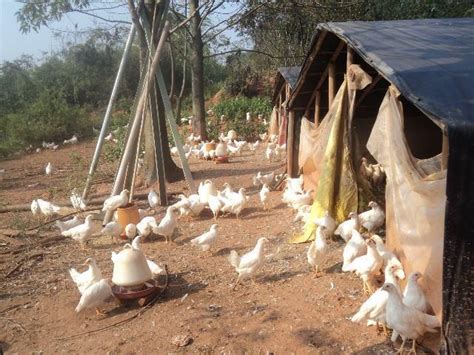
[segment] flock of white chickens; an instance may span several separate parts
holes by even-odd
[[[422,275],[416,271],[410,275],[403,293],[398,282],[406,277],[403,268],[396,255],[386,248],[381,237],[375,234],[385,223],[385,211],[375,202],[369,202],[370,209],[362,213],[351,212],[346,221],[338,225],[327,211],[321,218],[311,219],[312,191],[304,191],[302,177],[293,179],[273,173],[265,174],[259,173],[253,177],[253,184],[261,187],[259,196],[263,209],[267,209],[271,187],[286,177],[286,187],[282,195],[282,201],[297,212],[294,222],[315,223],[315,237],[306,254],[308,263],[319,273],[327,260],[328,250],[328,239],[334,235],[340,236],[345,242],[342,254],[342,272],[353,272],[362,279],[364,291],[370,296],[351,319],[355,322],[367,321],[368,325],[375,324],[392,329],[392,342],[401,336],[403,343],[399,351],[403,351],[406,339],[414,340],[411,351],[415,351],[415,340],[439,326],[437,318],[427,313],[429,306],[422,289],[417,282]],[[140,222],[126,226],[125,234],[132,241],[123,247],[141,250],[139,243],[152,234],[164,237],[167,242],[172,241],[180,217],[198,218],[206,208],[212,212],[214,221],[209,230],[189,242],[196,247],[208,253],[217,239],[219,228],[217,222],[219,215],[233,215],[239,219],[249,199],[245,187],[234,191],[231,185],[226,183],[220,191],[211,180],[200,182],[197,194],[179,195],[179,200],[167,208],[165,216],[159,221],[144,210],[140,210]],[[70,268],[70,276],[76,284],[81,295],[76,311],[99,306],[112,295],[111,282],[103,277],[94,259],[90,258],[85,261],[89,268],[82,273]],[[254,152],[260,142],[251,143],[237,140],[236,132],[229,131],[227,136],[221,135],[215,149],[206,149],[207,143],[192,135],[186,139],[185,151],[188,159],[192,156],[203,159],[212,159],[222,156],[239,156],[245,147]],[[244,279],[252,279],[265,262],[264,250],[268,239],[263,237],[258,239],[252,250],[241,256],[233,249],[227,259],[238,275],[234,288]],[[98,233],[93,223],[94,215],[90,214],[82,221],[77,217],[56,223],[62,235],[78,241],[82,248]],[[265,149],[265,158],[272,161],[283,157],[287,147],[277,144],[277,137],[264,134],[259,137],[268,144]],[[39,199],[32,202],[31,210],[34,215],[52,216],[61,212],[61,208],[47,201]],[[129,203],[129,190],[123,190],[120,194],[109,198],[104,202],[102,211],[115,213],[117,209]],[[99,233],[118,240],[123,229],[115,219],[106,225]],[[85,210],[86,204],[74,190],[70,201],[77,210]],[[151,211],[159,206],[159,196],[152,188],[147,196]],[[159,275],[164,270],[152,260],[146,260],[153,275]],[[374,290],[376,282],[384,274],[384,286]],[[49,162],[45,173],[53,172]],[[118,255],[112,250],[111,261]],[[170,153],[178,154],[174,146]]]
[[[322,217],[311,220],[311,195],[302,189],[302,179],[296,179],[287,179],[287,186],[283,194],[283,201],[298,212],[294,222],[314,223],[316,228],[314,240],[307,250],[307,260],[317,273],[325,262],[328,254],[328,238],[334,235],[340,236],[345,242],[342,255],[342,272],[353,272],[363,281],[363,290],[369,297],[360,307],[357,313],[350,319],[354,322],[367,321],[367,325],[381,325],[387,332],[387,327],[393,330],[391,339],[394,343],[400,335],[403,341],[399,351],[403,353],[405,342],[409,339],[413,340],[411,352],[415,352],[416,340],[427,332],[435,332],[435,328],[440,326],[438,319],[434,316],[428,314],[429,306],[423,291],[417,281],[423,276],[417,271],[409,275],[406,286],[403,293],[398,281],[405,279],[405,274],[402,264],[395,254],[386,248],[382,238],[375,233],[385,224],[385,215],[383,209],[374,201],[369,202],[370,210],[361,213],[351,212],[347,220],[338,225],[327,211]],[[384,284],[374,291],[374,285],[383,272]],[[360,234],[362,230],[366,231],[367,239]]]

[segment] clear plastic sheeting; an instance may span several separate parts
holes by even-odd
[[[278,135],[279,127],[278,119],[277,108],[278,107],[274,106],[271,114],[269,128],[268,133],[270,136],[273,135]]]
[[[358,193],[356,180],[351,164],[350,152],[348,142],[348,133],[347,124],[350,120],[350,110],[348,100],[347,80],[345,79],[336,95],[329,111],[317,129],[309,132],[301,133],[299,157],[301,166],[306,166],[306,170],[303,169],[305,188],[308,189],[308,180],[317,186],[309,189],[315,191],[314,202],[312,206],[309,221],[305,226],[303,235],[294,236],[290,242],[297,243],[309,241],[314,239],[315,224],[311,222],[316,218],[322,217],[327,210],[339,223],[345,220],[351,211],[357,211]],[[302,125],[302,131],[310,125],[307,120]]]
[[[418,271],[424,275],[420,282],[437,317],[441,320],[442,308],[442,270],[446,191],[446,170],[440,170],[440,156],[418,161],[411,153],[404,135],[404,119],[402,103],[398,98],[399,94],[392,86],[387,92],[382,103],[367,145],[368,150],[384,168],[386,173],[386,228],[387,244],[401,259],[407,273]]]

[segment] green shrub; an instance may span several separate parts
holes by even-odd
[[[258,139],[258,134],[265,132],[267,128],[261,121],[257,120],[257,115],[262,114],[265,119],[269,122],[272,108],[271,104],[268,98],[258,97],[249,98],[240,96],[233,99],[224,101],[213,107],[215,118],[208,120],[207,125],[209,135],[211,139],[216,139],[220,131],[234,129],[242,139],[251,141]],[[221,115],[225,115],[225,127],[221,127],[220,120]],[[246,121],[246,112],[250,112],[252,116],[251,122]]]

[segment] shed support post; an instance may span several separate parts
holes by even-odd
[[[320,115],[321,97],[321,91],[319,90],[317,90],[315,100],[314,120],[314,123],[316,127],[319,125]]]
[[[443,132],[442,148],[441,165],[441,169],[447,169],[449,154],[449,145],[448,136]]]
[[[330,62],[328,66],[328,105],[330,110],[330,106],[331,107],[333,100],[335,96],[335,64],[334,62]]]
[[[353,63],[353,52],[349,45],[347,45],[347,49],[346,64],[346,74],[348,78],[349,70],[350,67]],[[352,99],[351,90],[348,86],[348,96],[351,100]]]
[[[294,162],[294,133],[295,135],[294,129],[294,125],[295,115],[294,110],[290,110],[288,114],[288,121],[287,144],[287,172],[290,177],[293,178],[295,177],[293,171],[294,173],[294,166],[293,168]]]

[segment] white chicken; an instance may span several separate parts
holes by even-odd
[[[216,240],[217,236],[218,224],[215,224],[211,225],[210,230],[195,238],[194,238],[190,241],[192,245],[198,246],[202,251],[209,251],[212,245]]]
[[[53,167],[51,163],[52,162],[48,162],[45,168],[45,173],[48,177],[49,176],[51,175],[53,171]]]
[[[370,238],[376,242],[376,246],[379,253],[383,258],[384,262],[384,267],[390,263],[397,266],[397,270],[395,272],[396,276],[401,280],[405,279],[405,275],[404,270],[402,264],[398,258],[396,257],[394,253],[388,250],[387,250],[381,237],[376,234],[375,234]]]
[[[360,225],[359,222],[358,214],[355,212],[350,212],[348,218],[349,216],[349,220],[347,220],[341,223],[334,232],[335,235],[339,235],[346,242],[350,241],[349,240],[352,236],[352,230],[359,230]]]
[[[129,190],[125,189],[118,195],[116,195],[112,196],[105,200],[103,206],[102,211],[106,211],[111,212],[115,211],[117,208],[122,207],[128,204],[129,198]]]
[[[326,261],[328,249],[326,241],[326,234],[325,236],[326,226],[318,226],[315,233],[315,238],[309,247],[307,251],[307,260],[309,264],[313,267],[316,274],[318,274],[320,268],[324,263]]]
[[[408,306],[412,307],[423,313],[427,313],[429,307],[429,303],[427,302],[426,297],[422,288],[418,283],[418,281],[423,275],[419,272],[413,272],[408,276],[407,283],[403,293],[403,303]]]
[[[168,207],[165,215],[157,227],[153,227],[153,233],[165,237],[166,243],[172,240],[173,235],[177,225],[177,217],[178,211],[172,207]]]
[[[322,217],[314,219],[314,224],[324,226],[326,227],[326,235],[329,237],[333,235],[336,228],[336,223],[334,219],[330,214],[329,211],[325,211],[324,215]]]
[[[309,190],[305,192],[301,194],[302,193],[297,193],[291,192],[286,194],[285,197],[288,201],[289,206],[292,208],[296,210],[306,205],[311,205],[312,201],[312,190]]]
[[[60,234],[66,237],[70,237],[80,243],[83,250],[85,248],[85,244],[91,237],[93,233],[93,225],[92,221],[93,219],[93,215],[88,215],[86,218],[84,223],[74,227],[66,231],[64,231]]]
[[[136,224],[130,223],[126,225],[125,230],[125,235],[126,235],[128,239],[132,239],[136,236],[137,232]]]
[[[196,217],[200,215],[200,214],[203,210],[205,208],[205,204],[201,202],[198,194],[193,194],[188,197],[189,204],[190,202],[189,208],[191,215]]]
[[[269,185],[273,182],[275,177],[275,173],[274,172],[264,175],[259,171],[255,177],[253,178],[253,182],[254,186],[257,186],[265,184]]]
[[[97,308],[109,298],[114,297],[109,281],[105,279],[101,279],[100,281],[94,283],[87,288],[82,295],[78,304],[75,309],[78,313],[85,309],[95,307],[97,314],[102,314],[104,313]]]
[[[270,190],[267,184],[263,184],[262,188],[259,193],[260,199],[262,203],[264,211],[265,209],[266,211],[268,200],[269,200]]]
[[[157,227],[157,223],[155,218],[152,216],[145,216],[140,222],[136,224],[136,228],[139,235],[143,237],[146,237],[150,235],[155,227]]]
[[[382,287],[374,292],[361,306],[358,311],[351,319],[351,321],[356,323],[360,322],[364,320],[373,321],[380,323],[385,327],[386,322],[385,315],[385,309],[388,299],[388,292],[383,291]],[[400,288],[397,281],[396,277],[393,272],[394,270],[394,266],[389,264],[385,269],[385,283],[390,283],[394,285],[398,293],[401,294]]]
[[[155,209],[160,203],[160,199],[158,193],[154,190],[153,186],[149,191],[148,198],[149,205],[151,209]]]
[[[239,218],[241,212],[245,206],[246,202],[248,201],[248,197],[246,196],[246,192],[245,188],[240,188],[238,194],[238,196],[231,196],[231,198],[222,198],[220,199],[224,202],[224,206],[220,209],[224,213],[228,213],[235,214],[237,218]]]
[[[112,241],[117,241],[119,238],[122,232],[122,227],[118,222],[112,221],[105,225],[101,231],[101,235],[111,237]]]
[[[359,214],[359,220],[361,225],[366,228],[369,233],[374,232],[379,228],[385,223],[385,215],[383,210],[376,202],[372,201],[368,204],[371,210],[363,212],[364,213]]]
[[[357,230],[353,229],[351,233],[351,239],[347,243],[344,248],[343,253],[343,260],[342,271],[345,272],[349,271],[348,267],[353,260],[358,257],[367,254],[367,246],[364,239]]]
[[[232,186],[228,183],[227,182],[223,184],[224,188],[221,192],[221,197],[229,199],[235,197],[237,197],[238,193],[233,190]]]
[[[241,156],[243,147],[242,145],[238,146],[235,146],[235,147],[230,144],[227,145],[227,151],[228,149],[229,156]]]
[[[41,212],[39,205],[37,201],[38,200],[33,200],[30,207],[31,211],[34,216],[38,216]]]
[[[102,274],[96,263],[96,262],[93,258],[89,258],[83,263],[89,267],[84,273],[80,273],[74,268],[70,268],[69,271],[71,278],[76,285],[81,295],[82,295],[87,288],[92,284],[102,279]]]
[[[301,175],[297,178],[290,178],[288,176],[286,180],[287,186],[291,191],[298,193],[303,193],[303,182],[304,184],[303,176]]]
[[[259,238],[253,250],[247,253],[240,257],[236,251],[234,250],[231,251],[228,259],[230,263],[235,269],[238,274],[238,276],[233,288],[235,289],[241,280],[248,278],[252,278],[256,272],[262,265],[264,261],[264,246],[268,239],[264,237],[263,238]]]
[[[59,230],[62,232],[79,225],[83,223],[82,222],[81,220],[78,216],[74,216],[73,218],[63,222],[59,220],[55,223]]]
[[[265,153],[265,158],[271,162],[273,162],[273,161],[275,154],[274,150],[276,146],[277,145],[273,143],[269,143],[266,148]]]
[[[206,181],[200,183],[198,189],[198,193],[200,198],[200,202],[206,204],[207,204],[209,200],[209,196],[217,196],[217,189],[212,181],[208,180],[204,180]]]
[[[64,140],[63,144],[65,145],[69,144],[73,145],[78,143],[78,139],[76,135],[73,135],[72,138]]]
[[[383,259],[381,255],[377,251],[375,242],[370,239],[366,241],[367,247],[367,254],[356,258],[347,266],[346,271],[355,271],[356,275],[362,279],[363,283],[363,287],[364,291],[368,293],[372,293],[372,286],[371,286],[374,276],[379,273],[381,268],[383,265]]]
[[[427,332],[434,332],[436,327],[440,327],[440,323],[436,317],[419,311],[415,308],[408,306],[404,304],[400,295],[393,284],[385,283],[382,288],[384,291],[388,292],[388,300],[386,306],[386,312],[385,316],[387,326],[397,332],[402,338],[402,344],[399,350],[400,353],[403,353],[406,340],[412,339],[413,343],[410,353],[416,353],[416,340]]]
[[[219,214],[219,213],[224,205],[224,203],[221,192],[219,191],[217,196],[210,195],[209,197],[208,204],[213,214],[214,218],[216,221]]]
[[[296,222],[302,221],[305,225],[309,220],[310,218],[311,206],[307,205],[300,207],[297,211],[297,213],[293,221]]]
[[[47,201],[40,199],[36,199],[37,203],[42,214],[48,217],[48,216],[52,216],[60,213],[61,211],[61,207],[55,205]]]

